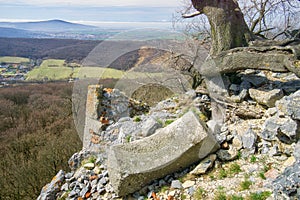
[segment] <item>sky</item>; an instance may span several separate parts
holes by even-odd
[[[167,21],[172,21],[172,15],[182,4],[180,0],[145,0],[147,1],[139,0],[0,0],[0,21],[33,21],[55,19],[59,19],[68,21],[85,22],[101,21],[114,22],[148,22],[152,21],[156,22]]]

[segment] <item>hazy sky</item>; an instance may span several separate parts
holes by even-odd
[[[0,0],[0,21],[29,20],[36,20],[59,19],[73,21],[126,21],[124,22],[133,21],[170,21],[175,10],[179,8],[181,4],[181,0],[120,0],[50,0]]]

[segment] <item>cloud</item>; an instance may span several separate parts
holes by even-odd
[[[0,4],[6,4],[21,5],[42,6],[81,6],[98,7],[105,6],[103,7],[110,6],[139,6],[160,7],[176,7],[180,5],[180,1],[176,0],[169,0],[165,1],[157,0],[150,0],[146,1],[138,0],[112,0],[108,1],[102,0],[62,0],[64,1],[58,0],[42,0],[44,1],[38,0],[18,0],[14,1],[6,0],[0,0]]]

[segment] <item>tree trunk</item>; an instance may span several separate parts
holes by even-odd
[[[192,0],[192,3],[195,9],[196,9],[201,13],[205,14],[208,18],[211,28],[211,33],[212,43],[211,54],[214,55],[219,54],[220,52],[228,50],[237,47],[241,47],[248,46],[248,42],[254,38],[245,22],[244,17],[242,13],[236,0]]]

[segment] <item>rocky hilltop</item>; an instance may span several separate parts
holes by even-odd
[[[59,171],[49,184],[44,186],[38,199],[88,199],[92,200],[113,199],[220,199],[300,199],[300,193],[300,131],[299,127],[300,119],[300,79],[290,73],[272,73],[264,71],[247,70],[238,74],[223,76],[224,93],[215,98],[212,91],[200,86],[196,90],[192,90],[180,95],[175,94],[170,98],[162,101],[151,107],[127,97],[116,89],[108,89],[98,85],[90,86],[88,93],[84,134],[84,148],[79,152],[74,154],[69,160],[70,172]]]

